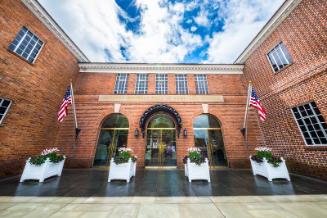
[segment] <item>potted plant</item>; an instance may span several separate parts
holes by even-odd
[[[36,156],[30,157],[26,162],[23,173],[21,177],[20,182],[22,182],[26,180],[31,179],[39,180],[39,182],[42,182],[47,178],[54,176],[61,176],[61,175],[66,157],[63,155],[58,154],[59,150],[58,148],[49,148],[51,149],[47,149],[43,150],[41,154]]]
[[[135,176],[136,172],[136,165],[137,157],[133,155],[132,150],[133,149],[123,147],[118,149],[118,153],[116,154],[114,158],[111,159],[109,173],[108,182],[110,182],[113,180],[126,180],[127,184],[129,182],[131,177]]]
[[[256,153],[256,154],[252,156],[250,156],[250,159],[253,175],[260,175],[265,177],[269,180],[267,181],[272,181],[272,179],[278,178],[282,178],[286,179],[290,182],[290,177],[287,169],[285,160],[281,157],[274,156],[272,153],[271,149],[266,147],[258,147],[255,149]]]
[[[183,159],[185,171],[185,176],[188,177],[189,183],[193,180],[206,180],[210,183],[210,173],[209,168],[208,159],[203,156],[200,149],[195,147],[190,147],[192,148],[188,148],[188,155]]]

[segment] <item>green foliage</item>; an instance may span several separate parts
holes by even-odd
[[[41,165],[44,163],[45,163],[46,159],[46,157],[42,155],[38,155],[38,156],[31,157],[29,161],[32,165],[40,166]]]
[[[270,151],[256,151],[256,156],[259,158],[266,158],[268,161],[272,156],[272,152]]]
[[[48,158],[49,158],[50,162],[54,163],[58,163],[63,160],[64,160],[64,156],[62,155],[57,154],[56,152],[51,152],[53,153],[50,153],[44,156]]]
[[[199,153],[201,152],[194,151],[190,151],[188,155],[188,157],[190,160],[190,162],[197,163],[195,164],[200,165],[205,162],[205,158]]]
[[[117,155],[114,157],[114,161],[116,164],[120,164],[127,163],[131,157],[131,161],[136,162],[137,158],[136,157],[132,155],[130,151],[119,151]]]
[[[269,160],[268,158],[268,163],[272,164],[274,167],[278,167],[282,161],[280,157],[278,157],[272,156]]]
[[[256,151],[256,155],[255,155],[250,158],[258,163],[262,163],[264,158],[268,161],[267,162],[273,165],[273,167],[278,167],[282,161],[280,157],[273,156],[272,152],[270,151]]]

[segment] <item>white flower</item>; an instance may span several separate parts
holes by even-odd
[[[131,148],[121,147],[120,149],[119,147],[119,152],[132,152],[132,149]]]
[[[186,150],[189,152],[200,152],[201,151],[200,148],[196,147],[191,147]]]
[[[256,147],[255,150],[258,151],[262,151],[271,152],[271,149],[267,147],[262,147],[264,146],[260,147]]]
[[[41,153],[41,155],[47,155],[51,153],[58,153],[59,151],[59,149],[57,148],[51,148],[47,149],[44,149]]]

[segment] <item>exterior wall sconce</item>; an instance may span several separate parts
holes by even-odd
[[[187,130],[188,129],[184,128],[183,133],[184,137],[187,137]]]
[[[134,132],[134,136],[137,137],[139,136],[139,132],[138,128],[135,128]]]

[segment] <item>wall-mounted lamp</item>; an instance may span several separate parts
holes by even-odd
[[[134,132],[134,136],[137,137],[139,136],[139,132],[138,128],[135,128]]]
[[[184,128],[183,133],[184,137],[187,137],[187,130],[188,129]]]

